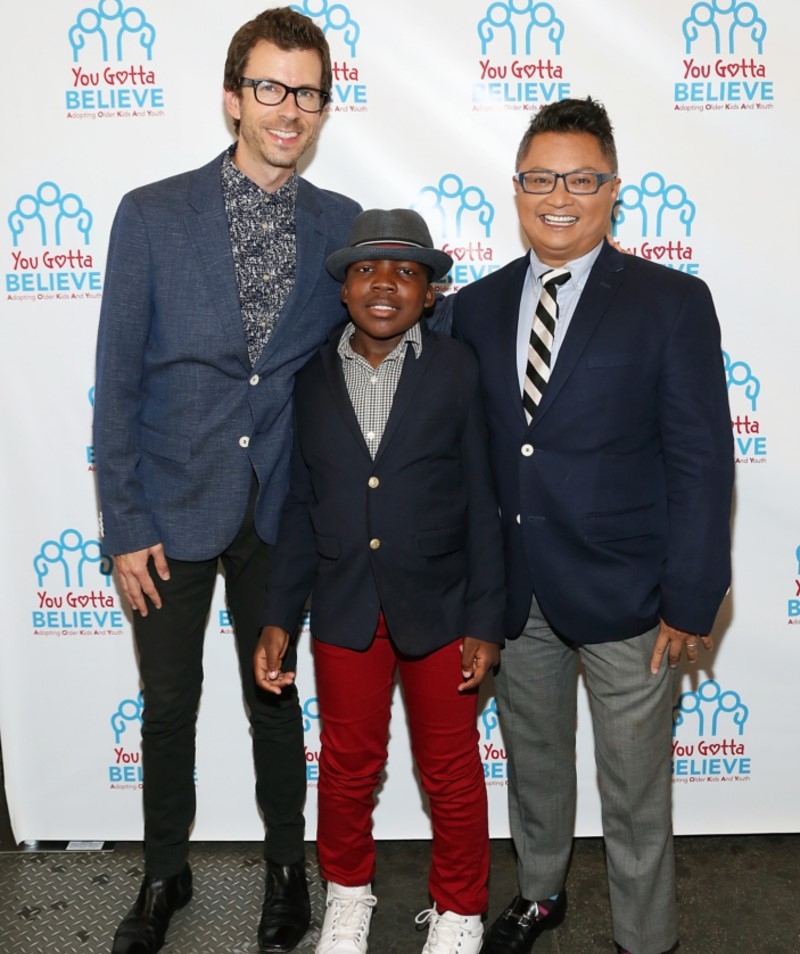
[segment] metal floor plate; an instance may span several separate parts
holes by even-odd
[[[769,950],[771,954],[797,954],[800,949],[800,835],[689,837],[676,839],[681,954],[732,954]],[[136,898],[142,876],[141,844],[125,843],[103,851],[28,850],[0,853],[0,954],[109,954],[116,926]],[[257,954],[256,930],[263,896],[264,867],[259,843],[192,843],[190,856],[194,880],[193,902],[174,916],[164,954]],[[429,906],[426,886],[430,852],[429,841],[379,842],[374,892],[378,898],[370,935],[370,954],[421,954],[426,932],[415,930],[414,915]],[[569,907],[566,921],[557,931],[544,933],[536,942],[536,954],[612,954],[613,949],[603,847],[600,839],[578,839],[575,845],[568,881]],[[516,892],[515,863],[509,841],[493,841],[490,887],[490,917],[495,917]],[[314,952],[326,900],[313,843],[307,843],[307,869],[312,901],[312,927],[297,949],[298,954]]]
[[[19,853],[0,857],[0,952],[9,954],[108,954],[117,924],[136,897],[143,873],[139,845],[112,851]],[[264,865],[258,844],[237,845],[228,843],[193,846],[191,855],[194,889],[193,902],[174,916],[164,951],[174,954],[257,954],[255,935],[263,899]],[[307,934],[297,952],[314,952],[325,898],[315,859],[307,864],[315,928]]]

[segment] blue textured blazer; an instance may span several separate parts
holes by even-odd
[[[105,551],[115,555],[162,543],[168,556],[183,560],[209,559],[223,551],[242,525],[254,470],[260,483],[255,522],[259,536],[273,542],[288,481],[294,375],[346,316],[340,301],[340,285],[324,271],[327,255],[346,244],[352,221],[361,208],[345,196],[321,190],[300,178],[296,208],[297,278],[262,356],[254,368],[250,366],[241,314],[227,217],[221,192],[221,155],[202,168],[137,189],[123,197],[112,228],[99,326],[95,399],[94,442]]]
[[[540,406],[530,427],[526,422],[520,396],[516,351],[520,298],[529,261],[528,255],[460,291],[451,304],[456,335],[471,344],[479,357],[496,485],[503,519],[507,581],[506,636],[517,636],[525,624],[533,591],[551,626],[578,644],[630,638],[655,626],[660,618],[684,631],[708,633],[730,581],[730,512],[733,477],[732,432],[720,346],[720,330],[709,290],[700,279],[617,251],[606,243],[591,271],[564,340]]]
[[[394,642],[402,652],[419,657],[466,635],[503,643],[503,580],[501,532],[487,451],[485,426],[476,361],[464,343],[428,332],[423,323],[423,347],[418,359],[409,346],[392,407],[375,459],[371,457],[349,396],[337,350],[338,334],[303,370],[297,378],[291,484],[267,589],[263,622],[295,632],[307,596],[312,592],[311,629],[316,640],[358,650],[371,645],[381,607]]]

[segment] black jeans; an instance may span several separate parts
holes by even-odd
[[[163,582],[150,570],[164,604],[159,611],[151,607],[147,618],[134,613],[134,630],[144,691],[142,758],[144,781],[145,871],[154,878],[170,876],[180,871],[188,858],[189,830],[195,815],[195,729],[203,676],[202,658],[204,634],[219,562],[224,566],[227,603],[232,616],[244,694],[252,730],[257,800],[266,824],[265,856],[281,865],[292,864],[304,858],[304,809],[306,780],[302,718],[296,687],[285,688],[279,697],[256,689],[252,660],[260,630],[260,617],[272,548],[257,538],[253,522],[254,493],[244,522],[235,540],[218,558],[196,563],[168,559],[171,580]],[[295,669],[294,658],[286,658],[285,667]]]

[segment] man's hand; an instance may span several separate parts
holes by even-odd
[[[664,656],[668,655],[668,664],[671,669],[678,666],[683,648],[685,645],[687,660],[691,663],[696,663],[698,656],[698,643],[702,644],[706,651],[710,651],[714,648],[712,636],[686,632],[672,627],[662,620],[651,659],[651,674],[657,675],[663,663]]]
[[[458,691],[462,692],[473,689],[480,685],[487,673],[498,665],[500,661],[500,648],[498,644],[478,639],[474,637],[465,637],[461,647],[462,656],[461,660],[462,674],[465,681],[458,686]]]
[[[264,690],[273,694],[280,695],[282,688],[294,684],[296,672],[282,672],[283,660],[290,645],[290,636],[288,632],[276,626],[263,626],[253,659],[255,680],[257,685]]]
[[[114,556],[114,565],[121,588],[132,608],[144,617],[148,615],[147,597],[156,609],[161,609],[162,601],[151,576],[148,564],[151,557],[158,577],[163,581],[169,580],[170,574],[164,551],[161,543],[148,548]]]

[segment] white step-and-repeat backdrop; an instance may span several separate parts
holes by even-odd
[[[798,186],[796,157],[800,7],[785,0],[666,0],[658,4],[629,0],[502,0],[306,0],[297,6],[326,30],[334,61],[333,102],[305,174],[316,184],[350,194],[367,207],[415,206],[426,216],[437,244],[453,255],[452,289],[474,281],[523,252],[510,186],[516,147],[529,119],[544,103],[591,94],[605,102],[616,127],[623,183],[617,238],[633,253],[700,276],[712,286],[722,324],[737,467],[733,590],[719,616],[717,653],[685,677],[676,713],[673,753],[676,830],[680,833],[800,831],[799,695],[793,682],[800,667],[800,459],[795,411],[800,331],[796,317]],[[6,103],[0,230],[2,270],[2,546],[3,624],[0,630],[0,725],[8,801],[17,839],[135,839],[140,837],[140,695],[129,622],[99,541],[91,434],[94,346],[110,224],[120,196],[132,187],[203,164],[232,141],[221,98],[222,67],[231,34],[261,9],[253,0],[184,3],[180,0],[43,0],[10,7],[4,15],[2,74]],[[220,586],[209,622],[197,761],[198,839],[259,839],[248,737],[229,625]],[[413,773],[402,709],[396,706],[388,772],[375,817],[379,837],[424,837],[430,829]],[[493,834],[507,835],[505,753],[490,687],[479,723]],[[298,672],[306,726],[309,835],[315,831],[318,716],[307,636]],[[580,835],[600,832],[590,722],[584,696],[579,711]]]

